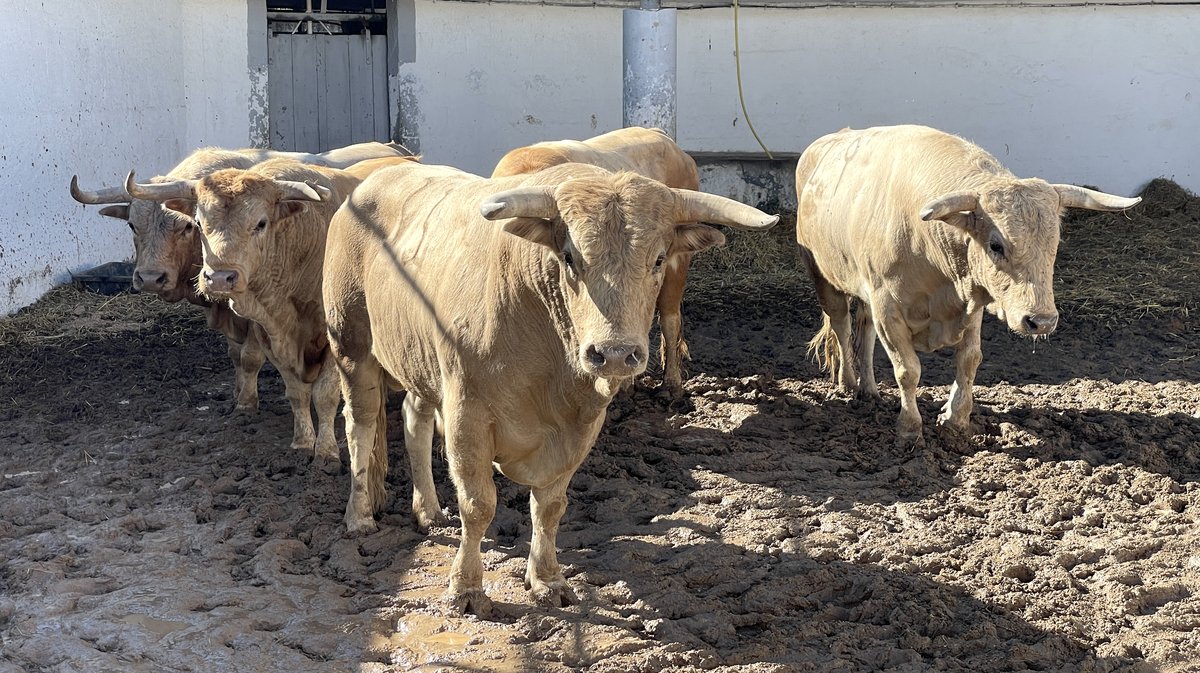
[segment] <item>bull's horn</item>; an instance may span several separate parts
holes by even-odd
[[[521,187],[497,193],[484,199],[480,206],[480,212],[485,219],[492,220],[520,217],[552,219],[558,216],[558,208],[554,196],[554,186],[533,186],[531,187]]]
[[[127,177],[125,187],[129,194],[134,198],[162,202],[175,199],[194,200],[197,180],[176,179],[171,181],[150,183],[137,183],[134,178],[134,171],[130,171]]]
[[[755,208],[727,198],[701,192],[672,188],[676,198],[676,207],[675,218],[677,222],[687,222],[698,221],[719,224],[742,230],[767,230],[774,226],[780,219],[778,215],[769,215]]]
[[[923,221],[940,220],[953,213],[975,211],[979,201],[979,193],[972,191],[959,191],[946,194],[926,204],[918,214]]]
[[[1127,198],[1068,184],[1054,184],[1053,186],[1059,194],[1061,206],[1101,211],[1120,211],[1134,206],[1141,202],[1141,197]]]
[[[70,191],[73,198],[80,203],[87,204],[101,204],[128,203],[132,198],[124,187],[114,187],[104,188],[98,191],[84,191],[78,187],[77,176],[73,175],[70,184]]]
[[[274,180],[273,182],[283,193],[282,200],[298,200],[318,202],[325,201],[332,197],[332,192],[327,188],[321,185],[298,181]]]

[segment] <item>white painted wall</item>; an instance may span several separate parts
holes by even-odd
[[[1200,191],[1200,39],[1200,6],[1096,6],[1070,7],[742,9],[743,82],[753,123],[771,150],[798,153],[819,136],[843,127],[919,122],[957,133],[981,144],[1019,175],[1095,185],[1121,194],[1133,192],[1153,177],[1168,176],[1194,191]],[[399,67],[400,126],[407,136],[415,136],[427,160],[486,174],[506,149],[540,140],[589,136],[621,125],[621,9],[416,1],[416,59]],[[678,15],[678,139],[685,149],[695,151],[759,151],[739,109],[734,71],[731,9],[681,10]]]
[[[53,285],[69,281],[69,273],[107,262],[132,258],[132,240],[125,223],[98,215],[96,206],[83,207],[72,200],[67,189],[71,175],[77,173],[85,189],[118,184],[132,167],[145,177],[165,172],[192,149],[202,145],[246,146],[250,138],[250,78],[247,70],[248,8],[256,0],[128,0],[118,3],[99,3],[83,0],[57,0],[52,3],[11,3],[6,18],[11,29],[0,43],[0,61],[7,64],[3,77],[5,95],[0,96],[0,192],[7,195],[8,206],[0,211],[0,314],[7,314],[34,301]]]

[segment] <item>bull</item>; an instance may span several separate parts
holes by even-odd
[[[1052,184],[1037,178],[1018,179],[983,149],[961,138],[927,127],[912,125],[840,131],[818,139],[801,155],[796,172],[797,201],[796,239],[816,289],[824,323],[809,348],[820,356],[840,391],[868,398],[879,398],[872,362],[877,335],[892,364],[902,403],[897,426],[897,445],[923,444],[922,423],[915,399],[922,367],[916,353],[955,347],[956,378],[937,422],[959,432],[968,429],[973,402],[972,384],[982,357],[980,331],[985,310],[1000,317],[1014,333],[1041,338],[1055,330],[1058,320],[1052,285],[1061,218],[1064,208],[1116,211],[1132,207],[1140,201],[1064,184]],[[851,321],[851,298],[860,302],[854,326]]]
[[[481,539],[495,512],[496,496],[492,465],[509,479],[531,487],[532,542],[524,583],[539,603],[559,606],[576,600],[557,563],[555,539],[569,480],[596,441],[608,405],[622,382],[644,371],[647,363],[648,333],[670,255],[696,252],[724,241],[721,232],[695,222],[706,221],[749,229],[767,229],[779,219],[728,199],[669,187],[641,175],[567,163],[526,175],[486,179],[449,168],[414,164],[380,170],[367,179],[338,211],[330,227],[324,270],[324,295],[331,345],[342,381],[352,484],[344,522],[351,533],[375,530],[373,514],[381,508],[387,463],[385,399],[388,388],[404,389],[405,441],[414,473],[414,511],[420,523],[438,517],[428,466],[436,415],[441,415],[447,457],[460,508],[462,539],[451,569],[448,594],[455,609],[487,615],[491,605],[482,588]]]

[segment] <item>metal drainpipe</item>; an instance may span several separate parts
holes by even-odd
[[[659,0],[641,0],[640,9],[623,9],[623,126],[643,126],[660,128],[673,138],[676,134],[676,9],[661,9]]]

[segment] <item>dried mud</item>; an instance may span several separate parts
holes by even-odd
[[[73,295],[79,307],[3,352],[0,410],[0,673],[15,671],[1013,671],[1200,671],[1200,333],[1187,314],[1120,322],[1069,314],[1049,342],[1022,341],[988,318],[972,437],[945,436],[931,426],[951,381],[951,356],[926,356],[920,397],[928,447],[914,452],[892,447],[897,401],[881,348],[876,367],[885,400],[874,405],[837,397],[803,351],[819,320],[812,292],[762,288],[725,303],[709,287],[685,311],[692,354],[687,402],[667,403],[647,383],[613,404],[604,432],[572,483],[559,540],[560,558],[581,602],[564,610],[534,606],[521,585],[530,534],[527,491],[497,477],[500,506],[485,543],[485,587],[498,606],[494,620],[449,615],[441,597],[459,533],[449,526],[418,534],[408,514],[409,483],[395,398],[391,401],[391,503],[376,534],[347,538],[340,523],[349,479],[308,469],[306,457],[288,449],[291,425],[279,378],[269,367],[261,376],[262,408],[255,416],[230,416],[232,372],[222,344],[195,313],[136,297],[145,309],[137,320],[95,320],[102,297]],[[440,495],[453,515],[453,493],[441,458],[434,459]]]

